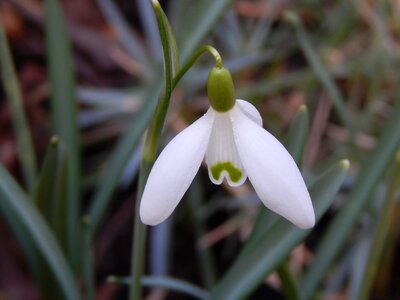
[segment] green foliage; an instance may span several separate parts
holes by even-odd
[[[75,282],[73,274],[57,241],[40,212],[36,209],[31,200],[22,190],[3,166],[0,166],[0,195],[1,199],[0,204],[3,210],[11,211],[16,219],[14,221],[13,226],[20,226],[20,230],[27,233],[31,238],[51,268],[63,292],[66,299],[75,300],[80,299],[80,294]]]
[[[79,239],[79,215],[81,207],[80,198],[81,167],[79,133],[77,118],[77,103],[75,99],[75,78],[73,58],[69,39],[62,12],[59,6],[58,0],[45,0],[45,25],[51,93],[52,121],[54,133],[58,135],[65,144],[67,155],[68,164],[67,181],[67,213],[66,217],[67,235],[67,252],[73,265],[75,271],[78,272],[79,258],[77,247]]]
[[[4,30],[1,18],[0,20],[0,60],[1,76],[4,86],[8,103],[12,116],[15,137],[16,135],[18,153],[26,185],[31,192],[34,187],[36,179],[36,163],[34,149],[24,110],[20,87],[14,66],[7,39]]]
[[[94,245],[111,203],[125,175],[147,129],[140,166],[137,185],[132,260],[132,277],[122,279],[114,277],[114,282],[130,284],[132,300],[142,298],[142,286],[161,287],[202,299],[245,299],[261,286],[268,275],[277,272],[285,299],[311,299],[344,278],[350,278],[341,288],[349,285],[357,299],[367,299],[371,292],[378,264],[383,257],[388,236],[395,240],[399,224],[391,225],[399,181],[399,162],[394,156],[400,145],[400,108],[399,93],[394,87],[399,82],[398,71],[400,60],[391,47],[399,32],[399,24],[390,13],[391,4],[369,3],[372,17],[357,5],[335,0],[329,5],[312,1],[290,4],[288,9],[272,0],[264,7],[253,1],[247,9],[231,0],[207,0],[201,1],[169,0],[167,15],[156,0],[152,1],[153,12],[148,2],[137,1],[143,28],[141,32],[134,30],[112,0],[97,0],[107,21],[113,28],[121,46],[138,68],[131,85],[122,89],[92,89],[93,111],[98,112],[105,98],[111,103],[106,109],[118,107],[106,121],[97,120],[96,126],[107,129],[114,122],[121,122],[123,130],[112,146],[97,150],[102,162],[96,165],[94,174],[90,174],[81,158],[85,145],[81,139],[79,93],[84,88],[76,86],[76,74],[69,34],[58,0],[46,0],[43,5],[50,93],[52,132],[58,136],[52,138],[38,172],[35,149],[26,117],[16,70],[2,23],[0,23],[0,59],[1,77],[12,121],[19,163],[25,191],[4,167],[0,165],[0,212],[20,245],[44,298],[93,299],[96,293]],[[200,57],[209,52],[217,65],[223,62],[216,48],[223,54],[224,64],[232,73],[236,86],[235,97],[248,99],[259,107],[266,127],[275,133],[282,133],[291,119],[284,142],[297,163],[301,167],[303,154],[318,153],[303,171],[312,197],[318,220],[327,221],[327,229],[300,230],[265,208],[254,210],[253,204],[208,188],[202,179],[206,172],[200,172],[188,192],[190,206],[192,218],[188,221],[183,209],[176,222],[190,222],[195,232],[197,254],[201,265],[196,270],[207,290],[182,280],[165,276],[142,276],[147,264],[146,243],[147,232],[138,215],[139,201],[146,181],[159,150],[171,100],[176,95],[194,102],[173,102],[174,110],[191,120],[204,113],[207,76],[214,61]],[[305,242],[312,232],[317,237],[313,257],[304,269],[292,270],[290,255],[295,247]],[[366,247],[366,254],[355,276],[348,262],[360,256],[350,237],[364,235],[373,237]],[[138,107],[127,119],[124,106],[113,101],[116,93],[139,98]],[[216,231],[220,246],[234,262],[228,268],[216,257],[212,242],[205,246],[201,242],[215,238]],[[235,232],[246,232],[252,231],[240,244],[239,252],[224,237]],[[87,216],[82,204],[82,182],[88,182]],[[378,186],[383,190],[383,205],[372,203]],[[171,236],[179,236],[183,226],[170,226]],[[213,89],[213,98],[225,97],[217,85]],[[363,278],[362,284],[351,285],[357,274]],[[245,190],[245,198],[256,199],[255,193]],[[346,247],[351,245],[347,260],[341,256]],[[161,43],[163,63],[157,52],[157,43]],[[211,215],[221,207],[225,210],[221,215]],[[367,225],[360,221],[362,215],[368,215]],[[82,279],[83,289],[77,287],[77,279]],[[348,156],[352,161],[352,169],[348,172]],[[214,173],[230,166],[219,166]],[[100,136],[101,141],[108,141],[105,134]],[[328,210],[332,219],[323,217]],[[210,227],[222,223],[215,231]],[[147,18],[150,11],[154,18]]]

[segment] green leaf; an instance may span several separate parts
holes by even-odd
[[[237,90],[238,97],[246,99],[251,98],[256,98],[261,96],[265,97],[293,88],[299,88],[303,89],[308,86],[315,84],[317,82],[317,77],[313,71],[308,69],[297,71],[290,72],[290,73],[272,78],[261,79],[259,82],[247,84],[245,87],[242,87]]]
[[[111,199],[112,194],[120,179],[127,162],[135,148],[139,145],[140,140],[150,121],[157,103],[158,96],[161,89],[161,82],[159,81],[153,88],[149,89],[149,93],[145,96],[144,105],[142,109],[138,113],[133,116],[126,133],[120,138],[116,146],[105,165],[103,174],[97,186],[89,211],[90,218],[91,222],[92,234],[96,232],[99,226]]]
[[[196,49],[211,30],[218,20],[228,8],[235,1],[231,0],[205,0],[197,3],[200,5],[196,7],[196,11],[195,13],[196,17],[191,24],[187,24],[186,28],[188,33],[183,40],[182,54],[181,57],[184,62]]]
[[[301,230],[286,221],[282,219],[273,226],[266,235],[262,237],[248,249],[247,253],[239,258],[228,271],[227,273],[211,292],[210,298],[215,300],[224,299],[246,299],[249,295],[263,280],[267,275],[275,269],[300,242],[304,240],[311,230]],[[321,218],[332,202],[346,176],[349,164],[347,160],[343,160],[321,175],[310,188],[310,193],[314,203],[317,221]]]
[[[392,115],[387,125],[382,131],[374,151],[370,154],[361,170],[354,187],[337,215],[330,225],[317,249],[314,259],[302,282],[301,299],[309,299],[326,273],[343,246],[353,227],[356,223],[360,214],[368,203],[369,196],[387,169],[389,165],[393,163],[393,159],[396,151],[400,144],[400,100],[396,100],[396,105]]]
[[[53,272],[63,292],[66,299],[73,300],[81,300],[78,288],[75,283],[74,277],[58,243],[52,232],[39,212],[27,196],[22,190],[4,167],[0,165],[0,205],[2,210],[11,210],[20,223],[22,230],[26,231],[31,237],[36,246],[47,261]]]
[[[170,277],[162,276],[164,277],[158,276],[144,276],[141,281],[143,286],[165,288],[191,296],[197,299],[208,299],[208,292],[194,285],[183,280],[178,279]],[[128,277],[123,278],[119,278],[111,275],[108,279],[109,282],[125,284],[130,284],[132,280]]]
[[[114,28],[119,39],[122,45],[131,57],[135,59],[142,69],[144,68],[146,73],[150,72],[149,71],[150,61],[142,42],[140,38],[137,33],[133,32],[128,23],[122,15],[114,1],[110,0],[97,0],[99,7],[104,15],[108,21]]]
[[[342,95],[339,89],[336,85],[329,72],[323,64],[317,54],[310,41],[307,33],[302,24],[300,19],[296,14],[292,12],[288,12],[285,17],[292,24],[294,28],[296,33],[296,37],[305,56],[310,66],[318,77],[328,94],[339,117],[344,125],[351,131],[353,131],[352,125],[346,105]]]
[[[68,191],[67,224],[68,254],[73,266],[76,271],[79,264],[79,247],[75,246],[79,243],[79,223],[78,219],[80,210],[80,185],[81,179],[80,160],[79,137],[77,118],[77,104],[75,98],[75,82],[73,66],[73,59],[70,42],[68,37],[63,15],[58,0],[45,0],[45,26],[50,80],[51,96],[52,120],[53,130],[65,144],[68,157]]]
[[[18,155],[21,163],[22,172],[29,191],[33,191],[37,174],[34,148],[25,115],[21,93],[20,87],[14,66],[8,42],[0,19],[0,62],[1,74],[9,107],[12,117],[14,133],[16,138]]]
[[[292,156],[298,165],[300,163],[302,156],[306,140],[308,135],[309,129],[309,116],[307,107],[305,105],[301,105],[290,127],[286,140],[286,145],[287,149]]]
[[[369,299],[371,289],[382,258],[382,253],[388,237],[392,220],[393,220],[393,212],[396,211],[396,203],[398,192],[397,194],[400,184],[400,152],[397,152],[394,169],[389,180],[387,193],[379,216],[375,227],[371,244],[366,262],[366,268],[362,271],[361,280],[360,278],[361,285],[356,299],[363,300]]]
[[[67,218],[66,203],[67,163],[67,159],[64,146],[59,139],[60,138],[54,136],[50,141],[38,180],[33,197],[33,201],[43,216],[49,224],[62,247],[66,250],[66,234],[65,222]]]
[[[82,235],[82,240],[83,248],[82,246],[83,255],[82,253],[83,258],[82,260],[83,280],[85,288],[85,299],[90,300],[95,299],[95,279],[93,257],[94,252],[93,250],[93,246],[91,234],[90,218],[86,216],[81,219]]]
[[[67,219],[66,212],[66,203],[67,163],[65,150],[58,137],[52,137],[50,141],[38,180],[33,196],[33,201],[39,211],[48,224],[53,231],[56,238],[62,249],[66,252],[66,239],[65,220]],[[40,288],[43,299],[59,299],[61,294],[61,290],[57,288],[55,279],[51,275],[51,271],[45,258],[41,255],[36,257],[39,265],[37,275],[38,285]]]
[[[11,230],[16,240],[20,245],[27,260],[29,267],[33,274],[36,278],[38,276],[39,268],[39,263],[37,259],[37,253],[35,250],[34,243],[31,237],[26,229],[22,224],[20,220],[16,215],[13,210],[8,209],[5,205],[0,205],[0,211],[5,221]],[[2,201],[1,195],[0,197],[0,201]]]

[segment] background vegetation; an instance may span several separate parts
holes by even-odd
[[[169,220],[149,230],[143,283],[147,299],[304,299],[396,299],[400,298],[399,223],[399,206],[397,191],[400,181],[400,120],[399,69],[400,5],[396,0],[315,1],[241,0],[160,0],[175,35],[181,62],[185,62],[199,47],[209,44],[217,48],[234,77],[238,97],[251,101],[261,111],[265,128],[284,142],[302,169],[311,193],[319,222],[312,231],[299,230],[263,207],[249,184],[236,188],[214,186],[208,179],[207,170],[202,168],[181,204]],[[130,278],[132,231],[142,139],[163,89],[163,55],[157,22],[149,0],[68,0],[1,0],[0,5],[0,61],[2,85],[0,96],[0,299],[127,299]],[[204,83],[214,60],[205,54],[187,74],[173,92],[161,144],[165,145],[173,136],[206,111],[208,104]]]

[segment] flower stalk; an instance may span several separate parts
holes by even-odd
[[[163,95],[156,108],[155,113],[147,132],[143,150],[139,176],[139,181],[136,200],[134,222],[131,268],[131,272],[130,299],[134,300],[141,299],[141,280],[144,268],[145,256],[145,244],[147,232],[146,227],[141,221],[139,214],[140,202],[146,182],[157,155],[157,150],[161,133],[165,120],[172,92],[181,79],[202,54],[207,52],[211,54],[215,60],[216,67],[222,67],[222,60],[220,55],[216,49],[208,45],[202,47],[194,53],[182,67],[173,76],[173,67],[171,59],[171,51],[170,47],[171,43],[168,34],[162,9],[158,1],[154,0],[152,2],[157,21],[158,26],[163,49],[165,85]]]

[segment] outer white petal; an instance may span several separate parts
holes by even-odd
[[[231,116],[234,136],[239,155],[245,170],[256,192],[264,204],[273,211],[281,215],[299,227],[304,229],[313,227],[315,223],[315,215],[310,197],[301,174],[296,164],[290,155],[280,142],[263,128],[258,126],[239,110],[235,107],[231,112]]]
[[[150,225],[156,225],[162,222],[172,213],[193,180],[200,166],[206,151],[211,131],[214,115],[214,111],[210,110],[206,114],[176,136],[165,148],[161,153],[155,163],[151,171],[146,184],[141,201],[140,208],[140,216],[143,223]]]
[[[222,113],[215,112],[214,122],[206,154],[206,160],[210,180],[215,184],[221,184],[225,178],[230,186],[239,186],[243,184],[247,177],[245,173],[238,154],[234,140],[230,115],[228,112]]]
[[[262,117],[254,105],[247,101],[239,99],[236,100],[236,101],[243,113],[247,116],[252,120],[257,123],[261,128],[263,124],[263,122]]]

